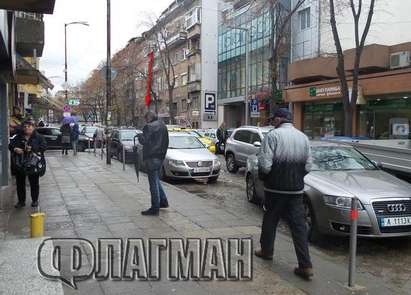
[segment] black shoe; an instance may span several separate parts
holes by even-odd
[[[62,155],[64,155],[64,150],[62,150]]]
[[[169,206],[168,201],[164,201],[160,202],[160,208],[169,208]]]
[[[17,203],[14,207],[17,209],[19,209],[25,207],[25,203]]]
[[[66,155],[68,155],[68,151],[66,149],[65,154]]]
[[[145,216],[158,216],[159,214],[159,210],[157,209],[150,208],[146,210],[141,212],[142,215]]]
[[[36,202],[32,202],[31,207],[38,207],[39,204],[37,200]]]

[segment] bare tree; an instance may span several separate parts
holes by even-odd
[[[158,65],[157,74],[162,75],[165,79],[167,87],[168,102],[168,106],[170,119],[170,123],[173,123],[178,110],[174,108],[173,98],[174,90],[176,83],[174,60],[174,50],[170,48],[169,37],[179,32],[182,28],[178,25],[176,21],[172,21],[172,15],[168,15],[162,18],[156,18],[149,16],[143,24],[151,29],[143,34],[147,41],[148,41],[150,50],[154,50],[156,54],[156,59],[155,63]]]
[[[342,47],[336,20],[336,4],[334,0],[329,0],[330,21],[332,32],[337,54],[337,66],[336,70],[340,81],[344,110],[344,132],[346,136],[352,136],[353,119],[353,115],[356,109],[356,105],[358,96],[358,89],[359,71],[362,54],[366,39],[370,29],[374,12],[375,4],[375,0],[370,0],[370,3],[365,25],[361,34],[360,31],[360,21],[363,11],[364,0],[357,0],[357,4],[353,0],[349,0],[348,4],[351,10],[353,16],[355,45],[354,61],[352,75],[352,86],[351,97],[348,83],[347,74],[344,66],[345,62],[344,53]],[[342,0],[335,0],[338,1],[344,1]]]

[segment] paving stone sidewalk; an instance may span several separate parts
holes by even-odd
[[[41,210],[46,213],[45,235],[51,237],[66,238],[81,237],[92,241],[98,238],[158,238],[163,237],[172,238],[189,237],[202,238],[253,237],[255,247],[260,231],[261,219],[248,215],[245,207],[230,211],[221,209],[217,202],[206,200],[165,183],[165,188],[170,204],[170,209],[162,210],[159,217],[142,217],[139,212],[151,206],[147,180],[143,173],[138,184],[134,170],[129,167],[123,172],[121,163],[114,161],[110,167],[92,153],[80,153],[78,157],[64,156],[57,152],[47,152],[48,169],[46,176],[41,179],[41,191],[40,202]],[[237,294],[303,294],[303,292],[291,285],[272,270],[272,264],[253,259],[253,280],[236,282],[230,281],[184,281],[172,282],[163,277],[161,281],[135,281],[127,282],[101,281],[91,280],[79,282],[77,291],[64,286],[64,294]],[[29,234],[28,216],[30,209],[20,211],[12,210],[9,219],[7,231],[3,235],[4,240],[26,239]]]

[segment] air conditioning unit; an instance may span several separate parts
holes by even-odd
[[[401,51],[403,52],[398,52],[391,54],[390,59],[390,67],[391,69],[395,69],[402,68],[410,66],[411,62],[410,57],[410,52],[406,51]]]

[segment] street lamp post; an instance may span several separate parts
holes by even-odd
[[[75,22],[65,23],[64,26],[65,47],[65,67],[64,71],[65,77],[65,100],[67,104],[68,98],[68,70],[67,51],[67,27],[71,25],[78,25],[89,26],[88,22],[82,22],[77,21]]]

